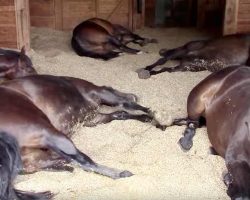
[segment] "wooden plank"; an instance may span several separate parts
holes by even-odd
[[[29,0],[15,0],[16,12],[16,22],[17,48],[20,49],[21,49],[24,45],[26,49],[30,49],[30,21],[29,4]]]
[[[23,10],[21,10],[21,17],[20,21],[21,25],[20,26],[20,30],[19,34],[22,39],[18,40],[18,48],[21,49],[24,45],[27,51],[28,50],[30,49],[30,13],[29,4],[29,0],[23,0]]]
[[[131,29],[132,31],[132,18],[133,20],[132,11],[132,1],[130,0],[97,0],[97,4],[96,15],[97,17],[105,19],[113,23],[119,24],[126,27]]]
[[[0,39],[0,43],[1,47],[6,47],[11,48],[9,47],[17,48],[17,41],[16,22],[16,16],[15,11],[16,9],[14,0],[0,0],[0,35],[1,35]]]
[[[237,26],[238,10],[239,0],[226,0],[226,4],[224,18],[223,35],[233,34],[237,32]]]
[[[250,4],[250,1],[248,0],[239,0],[239,4]]]
[[[54,0],[45,0],[47,1],[41,0],[31,0],[30,3],[30,15],[33,16],[54,16],[55,14],[55,7],[54,2],[55,4]]]
[[[250,9],[250,4],[239,4],[239,6],[238,10],[241,11],[249,11]]]
[[[12,42],[13,44],[15,43],[16,45],[17,39],[16,35],[17,35],[16,31],[16,27],[1,27],[0,32],[1,37],[0,40],[3,44],[4,41],[8,42]]]
[[[95,17],[96,15],[95,0],[84,0],[86,1],[78,0],[63,0],[62,14],[63,20],[63,29],[66,30],[74,28],[76,25],[82,21],[92,17]]]
[[[1,6],[0,8],[0,12],[6,12],[15,11],[15,7],[13,6]]]
[[[0,14],[0,24],[3,25],[7,26],[10,25],[15,25],[16,23],[15,15],[15,11],[2,11]]]
[[[14,4],[14,0],[0,0],[0,6],[13,6]]]
[[[33,16],[30,21],[31,21],[31,25],[37,27],[45,27],[55,29],[56,27],[55,21],[55,17],[51,16],[53,17],[35,17]]]
[[[55,9],[55,0],[30,0],[30,18],[31,24],[32,26],[41,27],[46,27],[55,29],[56,28]]]
[[[59,30],[62,30],[63,28],[63,1],[61,0],[55,0],[55,9],[54,7],[55,11],[55,28]]]
[[[128,5],[128,11],[129,9],[128,18],[128,28],[133,31],[133,14],[132,10],[133,6],[133,0],[129,0]]]

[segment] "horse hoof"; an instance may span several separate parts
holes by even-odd
[[[156,125],[156,128],[158,128],[163,131],[165,131],[167,127],[166,125]]]
[[[192,147],[193,146],[193,142],[191,141],[189,141],[185,140],[185,137],[184,137],[180,138],[180,140],[178,142],[178,143],[183,151],[185,152],[189,151]]]
[[[119,174],[119,175],[120,178],[124,178],[129,177],[134,175],[134,174],[126,170],[124,171]]]
[[[143,51],[139,51],[138,53],[137,51],[137,55],[143,54]]]
[[[137,69],[138,77],[141,79],[147,79],[151,77],[149,76],[151,76],[149,71],[144,69],[139,69],[138,71]]]
[[[229,186],[232,182],[232,178],[231,175],[227,172],[223,172],[223,181],[226,186],[229,187]]]

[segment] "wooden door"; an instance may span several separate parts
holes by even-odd
[[[233,34],[237,32],[237,26],[238,10],[239,0],[226,0],[225,10],[224,17],[223,34],[224,35]]]
[[[29,1],[27,0],[0,0],[0,37],[0,47],[5,47],[10,48],[21,49],[23,45],[24,46],[28,49],[30,48],[30,29],[29,8]]]

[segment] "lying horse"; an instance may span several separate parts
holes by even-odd
[[[110,22],[106,20],[98,18],[92,18],[87,21],[89,21],[93,22],[101,26],[106,29],[109,33],[109,34],[114,36],[122,43],[126,45],[127,44],[131,42],[137,44],[138,44],[141,46],[143,46],[149,43],[155,43],[159,42],[155,39],[144,38],[134,33],[122,26],[118,24],[113,24]]]
[[[13,182],[18,173],[20,172],[22,168],[21,157],[18,145],[16,139],[10,135],[3,132],[0,132],[0,185],[0,199],[3,200],[47,200],[52,198],[53,194],[49,192],[35,193],[30,192],[26,192],[13,188]]]
[[[22,156],[24,168],[26,172],[32,172],[47,168],[64,170],[64,160],[77,162],[85,171],[92,171],[110,177],[114,179],[118,178],[132,176],[131,172],[112,169],[98,164],[77,149],[69,138],[72,131],[72,127],[77,123],[84,123],[85,126],[93,126],[100,123],[107,123],[113,120],[120,120],[133,119],[145,122],[150,122],[159,128],[164,129],[165,127],[160,125],[153,117],[149,109],[142,106],[136,103],[136,95],[123,93],[108,87],[99,87],[87,81],[75,78],[67,77],[59,77],[47,75],[32,75],[5,82],[0,87],[0,92],[1,96],[0,101],[0,124],[1,129],[13,135],[17,140],[22,148]],[[140,111],[144,114],[131,114],[125,110],[121,110],[110,113],[102,113],[97,110],[101,105],[112,106],[116,106],[133,111]],[[51,153],[56,152],[61,158]]]
[[[139,78],[146,79],[153,75],[165,72],[191,71],[194,72],[208,70],[214,72],[231,65],[250,65],[249,55],[250,39],[250,35],[246,34],[236,34],[234,35],[230,35],[219,38],[207,40],[192,41],[180,47],[168,50],[162,49],[159,53],[162,57],[155,63],[137,71]],[[169,60],[176,60],[180,61],[180,64],[174,67],[164,67],[156,72],[154,69],[156,66],[165,64]]]
[[[190,93],[187,102],[187,108],[188,116],[187,120],[181,119],[175,120],[173,124],[178,125],[187,123],[187,127],[182,138],[180,139],[179,143],[184,150],[189,150],[192,146],[192,139],[195,135],[195,131],[199,124],[201,117],[205,117],[209,139],[216,153],[224,158],[227,166],[228,172],[226,176],[224,176],[224,181],[228,187],[227,194],[233,199],[250,198],[250,133],[249,129],[250,117],[250,69],[246,66],[232,66],[234,67],[229,67],[212,74],[199,83]]]
[[[22,77],[27,75],[36,74],[36,70],[34,69],[31,61],[27,55],[26,56],[25,51],[24,47],[23,47],[20,52],[9,50],[0,49],[0,78],[7,79],[13,79],[18,77]]]
[[[153,43],[158,42],[154,39],[143,38],[133,33],[127,29],[119,25],[113,24],[105,20],[97,18],[92,18],[81,23],[74,28],[71,43],[72,47],[76,53],[80,56],[85,56],[95,58],[99,58],[107,60],[114,58],[120,55],[120,53],[124,52],[134,54],[138,54],[142,52],[139,50],[130,48],[125,45],[130,42],[139,44],[142,46],[148,43]]]

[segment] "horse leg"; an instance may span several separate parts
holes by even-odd
[[[132,54],[141,54],[142,52],[142,51],[135,49],[129,47],[125,45],[120,41],[114,37],[110,37],[109,40],[109,45],[112,45],[121,51],[124,52]]]
[[[156,66],[165,64],[168,60],[176,60],[185,59],[191,58],[197,56],[198,52],[197,50],[202,49],[200,48],[204,47],[205,43],[204,41],[192,41],[194,42],[190,42],[183,46],[169,50],[163,49],[160,50],[159,53],[162,57],[156,62],[144,68],[137,70],[137,71],[139,78],[144,79],[146,79],[150,77],[151,72]],[[168,71],[167,69],[166,69],[161,72]]]
[[[138,77],[141,79],[147,79],[151,76],[150,74],[151,70],[153,70],[156,66],[165,64],[169,59],[165,57],[160,58],[158,61],[157,61],[151,65],[148,66],[144,68],[141,68],[135,71],[138,73]]]
[[[167,52],[164,55],[164,56],[154,63],[153,64],[141,69],[137,70],[138,76],[141,79],[146,79],[150,77],[151,75],[152,70],[157,66],[165,64],[167,61],[172,59],[176,59],[181,56],[184,56],[187,52],[187,51],[184,47],[180,47],[178,48],[165,51]],[[167,70],[165,67],[164,69],[167,71]],[[164,49],[160,50],[163,51],[163,50]],[[160,71],[159,73],[161,73]]]
[[[67,166],[68,162],[63,158],[53,154],[51,153],[53,152],[40,149],[28,148],[23,148],[22,151],[23,169],[21,173],[22,174],[28,174],[36,172],[41,170],[50,171],[67,171],[72,172],[73,168],[69,166]]]
[[[180,139],[178,143],[180,144],[180,145],[183,151],[187,151],[190,150],[193,145],[193,141],[192,141],[195,134],[196,129],[197,127],[192,123],[190,123],[185,130],[183,135],[185,135],[181,138]]]
[[[47,148],[55,152],[62,157],[68,161],[73,161],[79,164],[83,170],[90,172],[94,172],[111,178],[114,179],[122,178],[131,176],[133,175],[131,172],[127,171],[123,171],[105,166],[99,164],[95,162],[89,157],[80,151],[76,148],[71,140],[64,135],[60,133],[54,134],[56,133],[49,133],[41,140],[40,145],[42,147]]]
[[[165,67],[157,71],[149,71],[148,74],[149,74],[148,77],[153,76],[151,75],[155,75],[165,72],[170,72],[168,73],[177,72],[183,72],[187,71],[196,72],[203,71],[207,70],[206,66],[199,66],[194,64],[194,62],[190,61],[186,61],[182,63],[181,64],[174,67]]]
[[[132,39],[131,43],[132,42],[136,44],[139,44],[140,46],[144,46],[149,43],[158,43],[158,41],[156,39],[144,38],[136,34],[132,34],[134,33],[130,34],[130,36]]]
[[[137,99],[136,95],[129,93],[123,93],[116,90],[110,87],[103,86],[97,94],[96,92],[96,94],[100,100],[100,103],[104,105],[113,106],[119,106],[126,109],[131,110],[140,110],[146,113],[151,113],[149,108],[144,107],[135,102],[137,101]]]
[[[166,126],[162,125],[156,120],[151,116],[147,114],[143,114],[137,115],[129,113],[125,111],[116,111],[108,114],[101,113],[98,113],[95,117],[91,122],[90,126],[93,125],[104,123],[108,123],[114,120],[127,120],[131,119],[133,120],[137,120],[144,123],[150,123],[156,127],[162,130],[166,130]]]
[[[120,120],[133,119],[138,120],[144,122],[149,122],[156,126],[158,128],[165,130],[166,126],[162,125],[155,119],[154,115],[150,109],[140,105],[137,102],[136,104],[137,98],[134,94],[127,93],[123,93],[113,89],[113,88],[104,86],[99,89],[98,92],[94,93],[99,97],[97,98],[100,102],[100,104],[110,106],[119,106],[123,109],[125,109],[135,111],[139,110],[147,114],[145,115],[136,115],[130,114],[124,111],[118,111],[118,113],[115,112],[105,116],[105,115],[102,116],[100,122],[95,122],[96,124],[101,123],[107,123],[113,120]]]
[[[23,191],[15,189],[14,190],[15,194],[17,197],[17,199],[24,200],[48,200],[53,199],[54,195],[54,194],[48,191],[44,192],[40,192],[36,193],[32,192]]]

